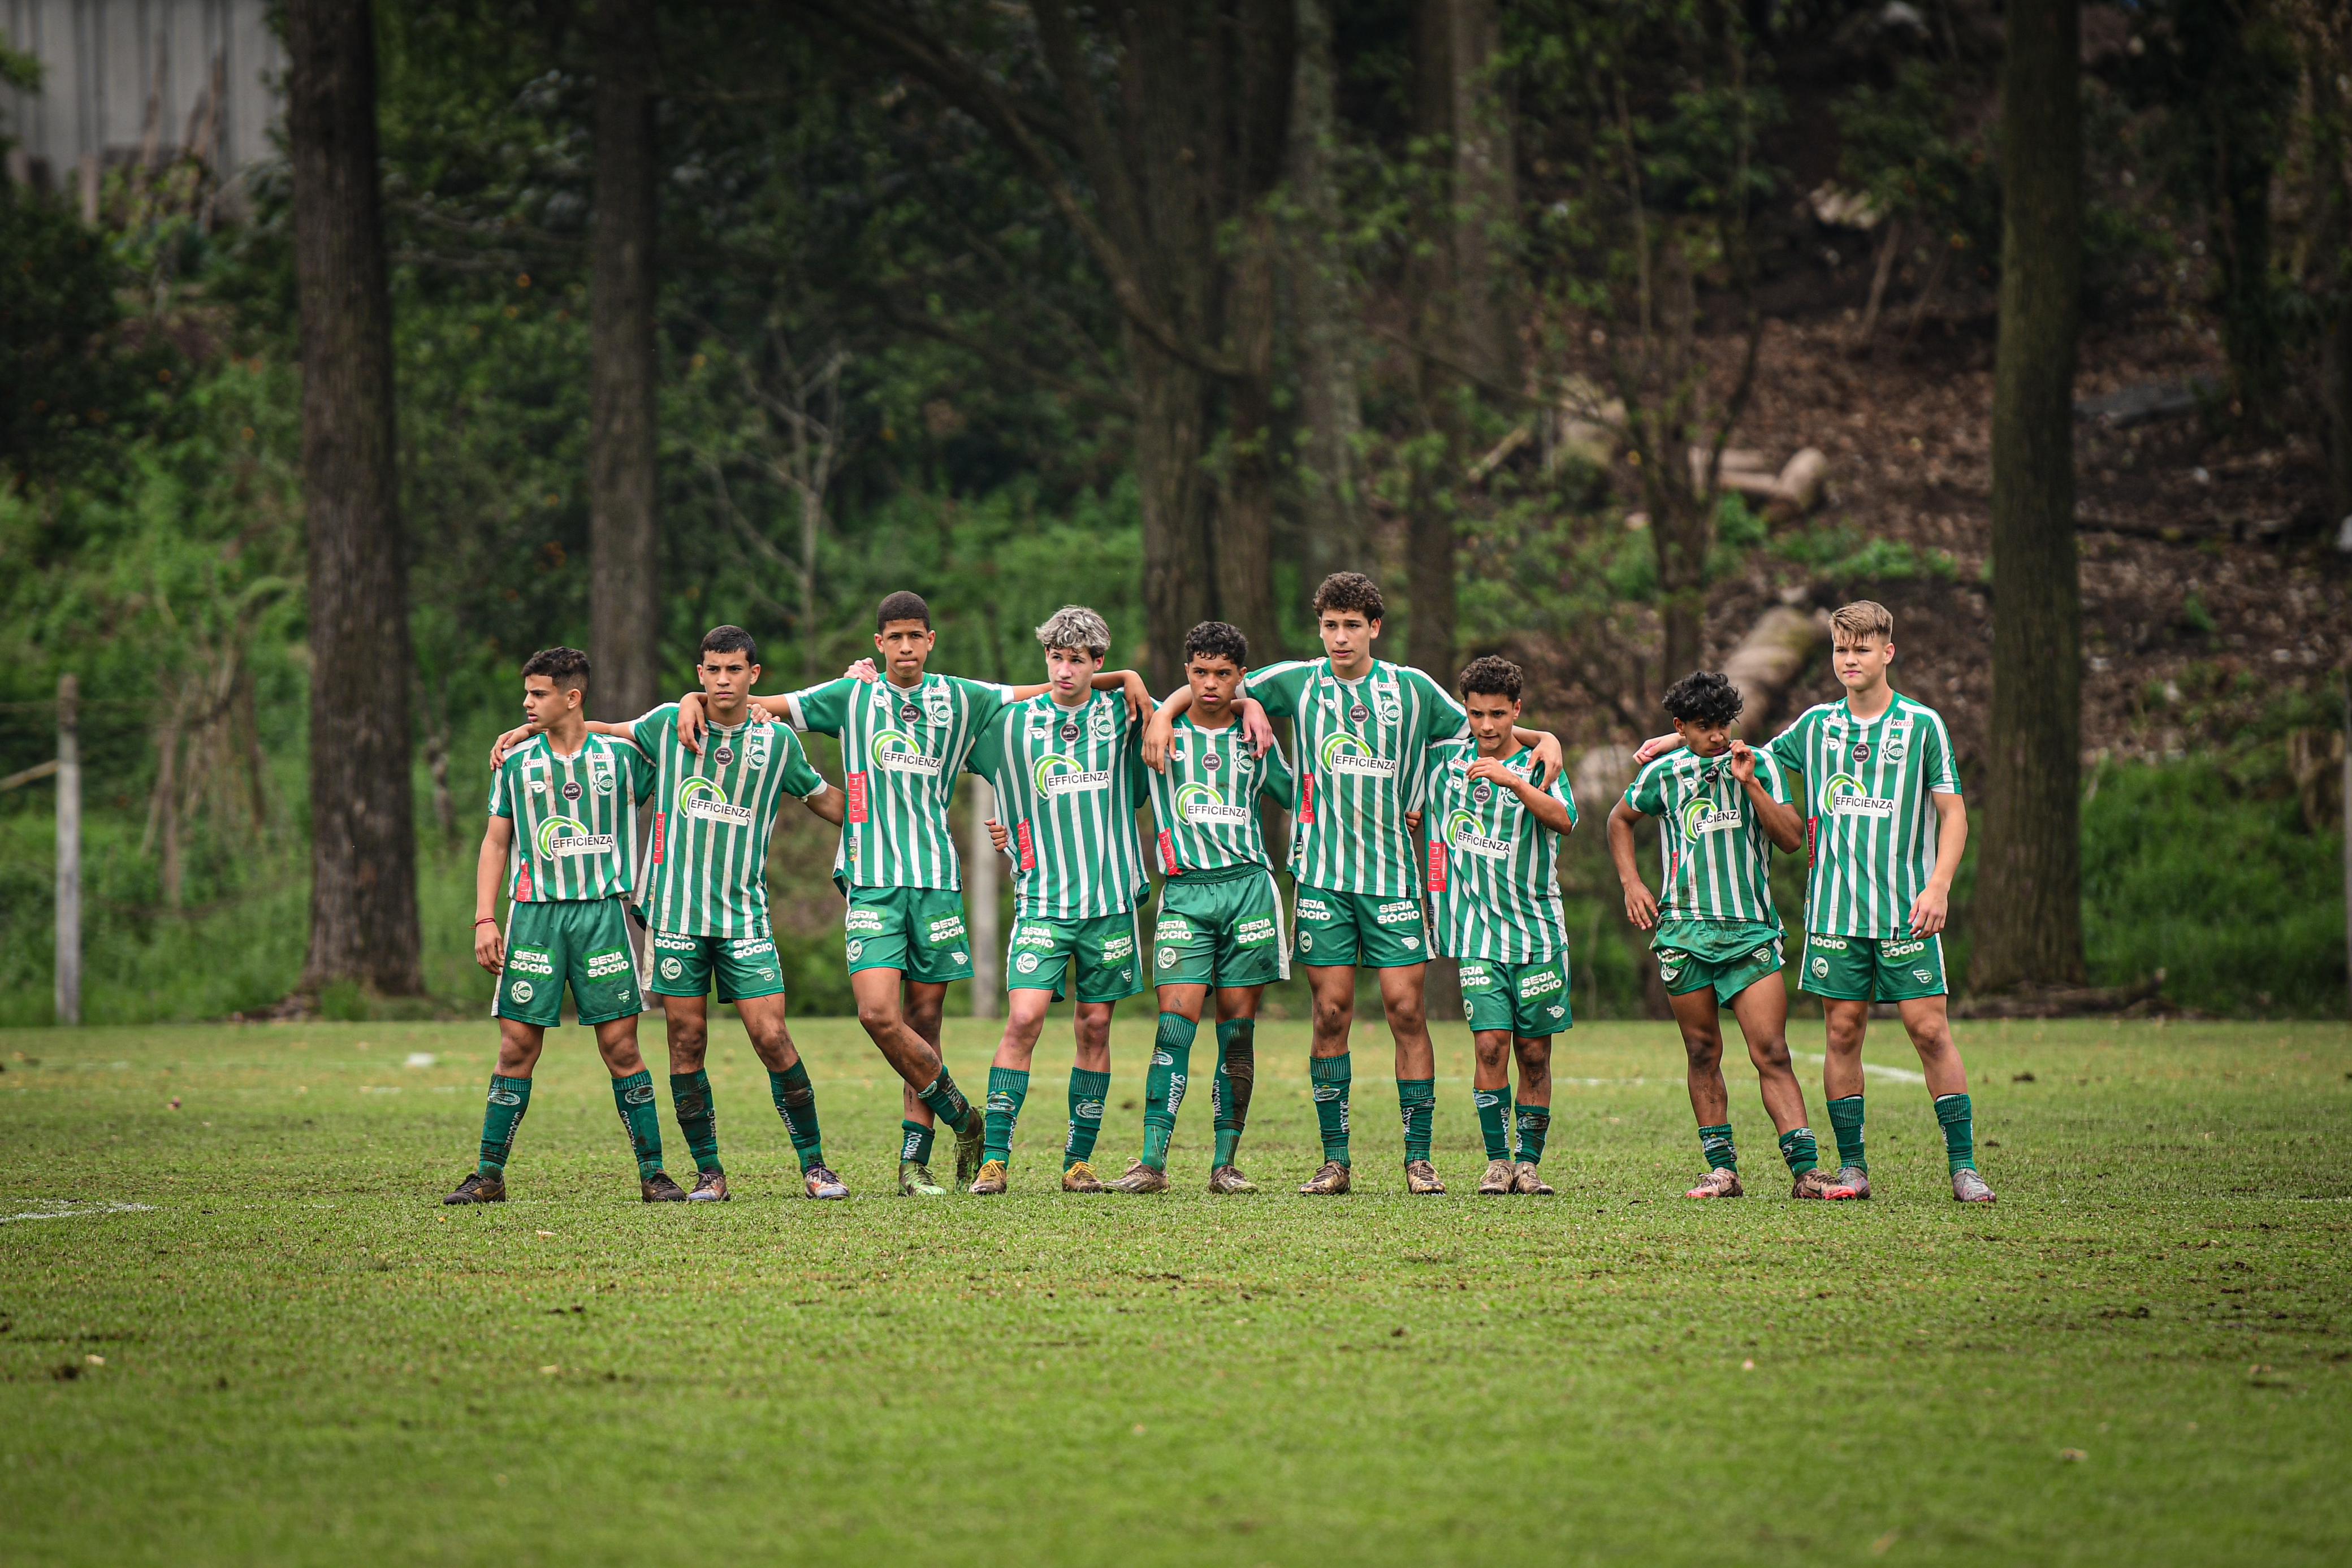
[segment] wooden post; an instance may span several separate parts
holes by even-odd
[[[976,777],[969,780],[971,788],[967,845],[963,860],[973,972],[971,1017],[993,1019],[1003,985],[999,943],[999,883],[1001,860],[991,841],[986,823],[996,810],[992,786]]]
[[[79,1025],[81,1017],[80,800],[78,737],[78,680],[69,673],[60,677],[57,703],[58,722],[54,1009],[59,1025]]]

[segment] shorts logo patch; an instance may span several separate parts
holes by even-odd
[[[928,929],[929,945],[936,946],[948,945],[964,937],[966,929],[963,916],[957,915],[931,922]]]
[[[766,938],[739,938],[732,941],[730,950],[730,956],[739,958],[757,957],[771,955],[775,951],[772,940]]]
[[[1312,951],[1314,945],[1312,934],[1302,931],[1298,937],[1298,947],[1300,952],[1304,953]]]
[[[1118,959],[1133,957],[1135,948],[1135,942],[1132,934],[1124,934],[1106,939],[1102,945],[1098,960],[1107,965]]]
[[[1375,907],[1375,923],[1380,925],[1420,925],[1423,920],[1423,912],[1419,902],[1411,900],[1401,900],[1381,903]]]
[[[1460,983],[1465,987],[1486,986],[1491,982],[1491,974],[1483,964],[1465,964],[1459,971]]]
[[[1235,928],[1235,944],[1240,946],[1251,946],[1270,944],[1276,939],[1276,928],[1272,917],[1244,918]]]
[[[1923,968],[1911,971],[1920,984],[1933,984],[1934,977],[1931,971]]]
[[[950,961],[956,964],[965,964],[970,962],[969,954],[964,951],[956,951],[950,955]]]
[[[682,977],[684,966],[680,960],[675,957],[667,957],[660,961],[660,973],[665,979],[677,980]]]
[[[526,1004],[531,1001],[535,994],[534,988],[529,981],[517,980],[510,983],[509,989],[510,998],[518,1003]]]
[[[1547,967],[1526,974],[1521,980],[1519,994],[1521,1000],[1532,1000],[1559,988],[1563,982],[1561,973],[1556,968]]]
[[[870,908],[852,907],[847,911],[845,923],[845,932],[851,934],[878,934],[885,928],[882,912]]]
[[[1813,936],[1809,938],[1811,946],[1822,950],[1833,951],[1845,951],[1848,946],[1847,939],[1840,936]]]
[[[1659,971],[1662,979],[1670,983],[1678,978],[1682,971],[1681,966],[1677,965],[1671,966],[1662,963]]]
[[[1176,967],[1180,960],[1180,954],[1174,946],[1162,946],[1157,951],[1156,963],[1159,967],[1164,969],[1171,969]]]
[[[1017,972],[1025,975],[1034,974],[1038,969],[1040,963],[1039,956],[1033,952],[1022,953],[1015,960],[1014,967]]]
[[[1327,922],[1333,918],[1332,911],[1321,898],[1302,897],[1297,901],[1297,916],[1302,922],[1309,920]]]
[[[544,977],[552,976],[555,972],[551,954],[547,950],[530,949],[510,950],[507,956],[506,967],[509,970]]]
[[[1051,928],[1024,924],[1015,930],[1012,944],[1014,948],[1034,948],[1051,950],[1055,945],[1055,935]]]
[[[1191,940],[1193,934],[1189,923],[1180,917],[1163,915],[1155,926],[1154,938],[1155,942],[1182,942]]]
[[[1811,961],[1811,967],[1812,974],[1818,978],[1826,977],[1829,972],[1829,964],[1825,958],[1816,956]]]
[[[845,955],[847,961],[853,964],[856,963],[861,956],[864,945],[863,940],[852,939],[846,943]]]
[[[1881,956],[1890,959],[1897,959],[1910,956],[1924,950],[1926,944],[1922,939],[1885,943],[1881,948]]]
[[[1401,945],[1408,950],[1416,949],[1420,946],[1420,940],[1417,936],[1411,935],[1404,935],[1399,938]]]
[[[618,949],[590,955],[585,967],[587,977],[591,979],[607,978],[616,974],[634,973],[633,960],[628,953]]]
[[[698,942],[695,936],[665,933],[656,933],[654,946],[656,951],[666,951],[693,953],[698,951]]]
[[[1553,1019],[1559,1019],[1565,1016],[1565,1008],[1559,1004],[1553,1004],[1547,1007],[1545,1010],[1547,1016]]]

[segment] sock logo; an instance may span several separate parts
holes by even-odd
[[[1151,1061],[1151,1065],[1164,1067],[1173,1065],[1173,1056],[1164,1051],[1155,1050]]]
[[[1478,1110],[1493,1109],[1500,1103],[1500,1097],[1497,1092],[1486,1091],[1474,1091],[1474,1103]]]
[[[1318,1084],[1313,1091],[1314,1101],[1318,1104],[1330,1103],[1340,1099],[1342,1092],[1337,1085],[1328,1084]]]
[[[488,1093],[488,1103],[504,1106],[519,1106],[524,1102],[520,1093],[511,1090],[494,1087]]]
[[[1099,1122],[1104,1114],[1104,1103],[1097,1100],[1082,1100],[1073,1109],[1072,1114],[1075,1120]]]
[[[650,1104],[655,1100],[655,1090],[649,1082],[646,1083],[632,1086],[624,1091],[623,1097],[625,1103],[632,1105]]]
[[[1013,1098],[1009,1092],[1000,1091],[992,1092],[988,1095],[985,1108],[989,1114],[1012,1116],[1015,1110]]]

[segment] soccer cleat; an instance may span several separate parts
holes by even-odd
[[[809,1198],[825,1200],[845,1200],[850,1196],[845,1182],[828,1167],[820,1163],[807,1168],[803,1174],[805,1194]]]
[[[1954,1199],[1958,1202],[1989,1205],[1996,1202],[1996,1195],[1974,1167],[1964,1167],[1950,1174]]]
[[[1532,1162],[1521,1161],[1516,1166],[1513,1189],[1516,1194],[1532,1196],[1554,1196],[1555,1189],[1541,1179],[1538,1165]]]
[[[1007,1164],[1003,1160],[988,1159],[982,1163],[976,1176],[967,1188],[971,1194],[980,1196],[994,1196],[1005,1193],[1009,1185]]]
[[[956,1182],[959,1186],[968,1186],[977,1178],[983,1156],[985,1135],[985,1119],[981,1110],[973,1108],[964,1127],[956,1133]]]
[[[487,1176],[478,1172],[467,1176],[457,1188],[441,1200],[445,1206],[498,1203],[506,1201],[508,1194],[501,1176]]]
[[[1829,1200],[1868,1200],[1873,1193],[1867,1171],[1858,1166],[1848,1166],[1841,1168],[1831,1179],[1829,1187],[1822,1195]]]
[[[946,1189],[937,1182],[926,1165],[919,1162],[902,1160],[899,1166],[898,1187],[900,1196],[946,1197]]]
[[[1350,1190],[1351,1177],[1349,1167],[1337,1161],[1327,1160],[1315,1176],[1299,1187],[1299,1194],[1306,1196],[1342,1196]]]
[[[1081,1160],[1074,1163],[1065,1169],[1062,1178],[1062,1189],[1067,1193],[1097,1194],[1107,1189],[1089,1162]]]
[[[1407,1161],[1404,1169],[1408,1193],[1413,1195],[1444,1195],[1447,1190],[1437,1176],[1431,1162],[1425,1159]]]
[[[1170,1190],[1171,1185],[1164,1171],[1156,1169],[1138,1159],[1123,1176],[1108,1184],[1106,1190],[1131,1194],[1162,1193]]]
[[[1791,1194],[1792,1199],[1824,1199],[1830,1197],[1832,1181],[1832,1176],[1816,1166],[1794,1177]]]
[[[1217,1167],[1210,1175],[1208,1186],[1211,1193],[1220,1195],[1234,1195],[1256,1193],[1259,1188],[1234,1166],[1229,1165]]]
[[[652,1176],[641,1179],[641,1197],[646,1203],[687,1202],[688,1195],[664,1172],[656,1171]]]
[[[1496,1196],[1509,1195],[1514,1191],[1515,1175],[1510,1160],[1498,1158],[1490,1160],[1485,1175],[1475,1191],[1480,1196]]]
[[[1696,1186],[1685,1192],[1685,1197],[1695,1199],[1712,1199],[1743,1197],[1745,1191],[1735,1170],[1717,1167],[1710,1169]]]
[[[723,1171],[699,1171],[695,1186],[686,1196],[688,1202],[722,1202],[731,1200]]]

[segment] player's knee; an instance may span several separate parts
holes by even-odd
[[[1721,1059],[1722,1044],[1719,1033],[1685,1033],[1684,1040],[1687,1058],[1691,1066],[1702,1069],[1718,1068]]]
[[[1317,1030],[1328,1036],[1345,1030],[1352,1021],[1353,1010],[1351,1000],[1331,1000],[1317,999],[1314,1009],[1314,1023]]]
[[[1551,1045],[1549,1037],[1517,1037],[1514,1043],[1514,1051],[1523,1075],[1528,1081],[1549,1080],[1551,1056]]]
[[[1391,1030],[1412,1032],[1425,1030],[1425,1008],[1419,998],[1404,998],[1385,1002],[1384,1009]]]
[[[908,1007],[906,1015],[906,1021],[916,1032],[929,1038],[937,1033],[940,1024],[943,1009],[939,1003]]]
[[[1751,1061],[1759,1069],[1788,1071],[1791,1066],[1791,1057],[1784,1037],[1771,1036],[1761,1039],[1750,1039],[1748,1043]]]
[[[1510,1056],[1510,1045],[1507,1036],[1482,1032],[1474,1036],[1474,1045],[1478,1063],[1483,1067],[1490,1069],[1503,1065]]]
[[[878,1040],[893,1035],[901,1020],[898,1008],[887,1001],[860,1001],[857,1014],[860,1024],[869,1035]]]

